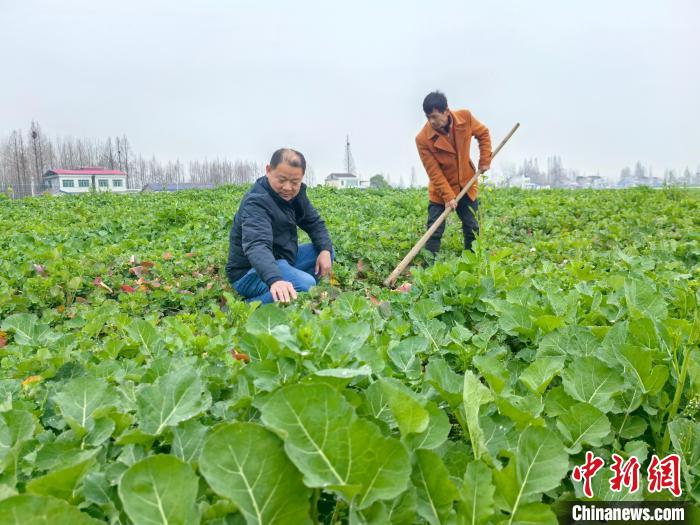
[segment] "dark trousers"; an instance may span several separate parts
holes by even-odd
[[[461,219],[464,238],[464,249],[471,249],[472,243],[479,231],[476,215],[478,208],[478,200],[472,201],[467,194],[459,202],[456,212]],[[445,229],[445,221],[436,230],[426,243],[425,247],[435,255],[440,249],[441,239]],[[445,205],[429,202],[428,211],[427,229],[431,226],[445,210]]]

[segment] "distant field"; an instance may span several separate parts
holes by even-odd
[[[593,484],[596,500],[673,499],[668,491],[649,495],[645,478],[652,455],[680,454],[682,498],[700,503],[700,291],[700,190],[493,190],[480,195],[481,236],[475,253],[461,253],[461,227],[452,216],[435,265],[420,255],[410,273],[398,280],[413,283],[408,294],[384,289],[380,284],[423,232],[427,213],[427,191],[310,189],[311,198],[327,222],[337,252],[333,278],[292,305],[258,307],[241,302],[224,278],[230,224],[245,187],[227,187],[209,191],[127,195],[96,194],[0,201],[0,524],[42,515],[56,523],[421,523],[555,523],[560,503],[583,497],[582,484],[572,480],[572,471],[591,450],[610,467],[613,453],[640,461],[642,488],[635,493],[610,491],[610,468],[601,469]]]

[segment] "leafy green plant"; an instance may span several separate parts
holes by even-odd
[[[0,368],[0,522],[151,523],[393,523],[555,523],[560,503],[585,496],[570,474],[590,450],[610,464],[613,453],[639,459],[645,469],[652,454],[681,456],[682,499],[700,503],[700,359],[698,191],[545,191],[497,190],[483,194],[480,210],[481,234],[474,253],[461,251],[461,229],[452,216],[436,261],[419,258],[404,279],[413,284],[406,293],[383,289],[380,283],[425,229],[425,191],[312,189],[310,193],[327,222],[336,248],[333,281],[321,284],[291,306],[244,304],[227,284],[223,270],[232,215],[246,188],[226,187],[211,191],[132,195],[87,194],[73,198],[46,197],[4,202],[0,215]],[[673,499],[671,493],[611,492],[609,468],[594,479],[595,500]]]

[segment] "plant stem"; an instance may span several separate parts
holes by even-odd
[[[670,411],[666,420],[666,428],[662,442],[661,453],[665,455],[669,448],[670,442],[670,433],[669,424],[676,416],[682,395],[690,359],[690,351],[691,345],[686,345],[682,365]]]
[[[666,428],[662,444],[661,451],[664,455],[668,451],[670,444],[670,434],[669,425],[676,416],[681,399],[687,374],[690,364],[690,359],[691,349],[697,344],[700,325],[700,317],[696,314],[688,340],[685,346],[685,350],[683,356],[683,361],[670,411],[666,420]]]
[[[318,512],[318,504],[320,497],[320,489],[316,488],[313,492],[311,503],[311,510],[310,514],[312,520],[315,525],[319,525]]]
[[[336,501],[333,512],[331,517],[330,524],[333,525],[336,523],[339,518],[339,514],[342,506],[342,501],[336,500]]]

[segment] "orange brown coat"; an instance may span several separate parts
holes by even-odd
[[[479,168],[484,171],[489,168],[492,154],[490,136],[488,128],[480,122],[467,110],[450,110],[453,124],[455,142],[457,147],[455,151],[448,137],[434,130],[428,122],[416,136],[416,143],[419,155],[429,178],[429,201],[442,204],[453,199],[475,174],[476,170],[470,158],[471,137],[475,137],[479,144],[480,155]],[[478,191],[476,180],[467,193],[472,201],[476,200]]]

